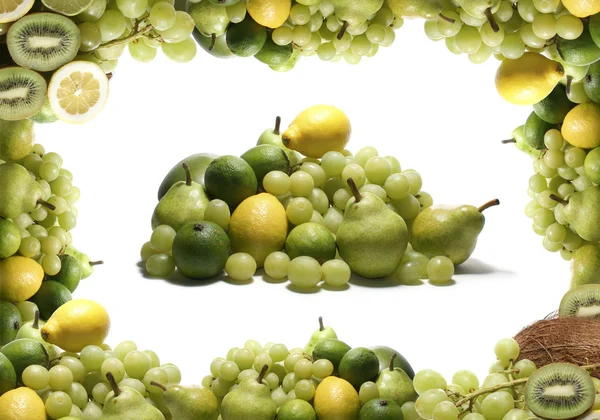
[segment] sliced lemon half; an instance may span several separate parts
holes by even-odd
[[[83,123],[92,119],[101,111],[108,97],[108,79],[104,72],[97,64],[86,61],[74,61],[58,69],[52,77],[48,87],[48,97],[52,110],[58,119],[70,123]]]
[[[34,4],[34,0],[0,0],[0,23],[4,23],[13,22],[19,19],[28,13]]]

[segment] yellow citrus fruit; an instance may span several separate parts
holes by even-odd
[[[84,299],[75,299],[67,302],[58,308],[47,321],[41,330],[42,337],[49,343],[56,345],[64,350],[72,352],[79,352],[88,345],[99,345],[103,343],[108,334],[110,327],[110,321],[109,316],[105,308],[96,302]]]
[[[298,115],[283,134],[282,137],[283,144],[290,149],[295,150],[306,156],[314,158],[321,158],[327,151],[342,151],[350,139],[351,127],[349,119],[342,111],[335,107],[327,105],[317,105],[306,109]]]
[[[565,140],[573,146],[585,149],[590,149],[600,146],[600,105],[592,102],[580,104],[569,111],[565,117],[561,128],[561,132]]]
[[[26,387],[19,387],[3,394],[0,398],[0,419],[5,420],[46,420],[46,412],[44,403],[36,392]]]
[[[314,398],[314,408],[319,420],[357,420],[361,408],[359,396],[357,392],[351,384],[347,381],[337,377],[331,376],[324,379],[317,387]]]
[[[568,11],[573,15],[580,18],[584,18],[598,13],[600,10],[600,0],[563,0],[563,4]]]
[[[228,233],[231,243],[233,253],[242,252],[250,254],[256,261],[258,268],[262,267],[267,256],[272,252],[282,250],[287,236],[288,224],[286,213],[283,206],[276,197],[267,193],[262,193],[245,199],[236,209],[231,217],[228,229]]]
[[[555,87],[564,75],[564,69],[561,64],[538,53],[530,52],[525,52],[523,56],[517,59],[505,59],[500,65],[497,71],[495,81],[496,87],[501,97],[511,103],[519,105],[532,105],[544,99]]]
[[[283,24],[288,18],[291,7],[291,0],[248,0],[246,5],[249,15],[260,25],[270,28],[277,28],[283,25]]]
[[[29,299],[38,291],[42,283],[44,276],[44,270],[35,260],[21,256],[13,256],[0,261],[0,295],[3,300],[15,303]]]
[[[0,0],[0,23],[12,22],[16,21],[28,13],[33,6],[35,2],[34,0]]]

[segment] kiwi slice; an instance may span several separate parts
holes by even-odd
[[[19,120],[28,118],[38,113],[44,104],[46,99],[47,84],[44,78],[37,72],[27,69],[19,67],[7,67],[0,70],[0,119],[9,120]]]
[[[556,420],[561,420],[574,418],[586,412],[593,406],[595,399],[595,390],[593,380],[587,371],[575,365],[567,363],[553,363],[540,368],[530,376],[526,384],[524,394],[527,407],[537,416],[545,419]]]
[[[567,292],[562,299],[559,308],[559,317],[586,317],[600,319],[600,284],[588,284],[586,285],[579,286]]]
[[[13,24],[7,34],[7,43],[9,51],[14,61],[19,65],[33,70],[45,72],[55,70],[73,60],[80,47],[80,31],[76,24],[70,19],[62,15],[51,13],[35,13],[24,17]]]

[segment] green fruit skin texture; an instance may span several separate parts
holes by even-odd
[[[600,284],[600,244],[589,244],[581,247],[574,252],[571,261],[571,289],[587,284]]]
[[[243,21],[236,24],[231,24],[228,29],[226,35],[226,41],[229,48],[233,54],[243,57],[250,57],[256,55],[263,47],[267,39],[267,29],[257,23],[247,14]]]
[[[321,359],[327,359],[334,365],[334,373],[338,372],[339,365],[343,357],[352,348],[341,340],[329,338],[330,339],[325,339],[317,343],[314,348],[312,354],[313,361]]]
[[[412,367],[405,357],[395,350],[389,347],[385,346],[374,346],[376,347],[371,347],[371,349],[379,359],[380,367],[380,371],[389,368],[390,362],[394,354],[396,354],[396,358],[394,360],[394,367],[402,369],[409,377],[412,380],[414,377],[415,373]]]
[[[570,101],[567,96],[565,86],[561,84],[558,84],[549,95],[539,102],[533,105],[534,113],[541,119],[547,123],[552,124],[561,124],[566,115],[576,104]]]
[[[226,155],[215,159],[208,167],[205,174],[205,185],[206,191],[211,198],[217,198],[225,201],[228,205],[232,213],[238,205],[247,198],[256,194],[258,187],[256,176],[250,165],[242,159],[236,156]]]
[[[584,168],[586,177],[591,181],[596,184],[600,184],[600,146],[589,151],[587,155],[584,162]]]
[[[577,38],[573,40],[568,40],[558,37],[557,40],[557,49],[560,57],[568,64],[576,66],[581,66],[588,65],[600,60],[600,48],[594,41],[590,33],[588,26],[586,25],[582,34]]]
[[[358,420],[390,420],[403,419],[402,410],[395,401],[379,398],[372,400],[363,405],[360,411]]]
[[[35,364],[48,368],[50,363],[49,357],[46,349],[42,343],[36,340],[24,338],[15,340],[7,344],[0,348],[0,352],[9,359],[13,366],[17,377],[17,381],[21,382],[21,375],[27,366]]]
[[[7,258],[15,254],[18,250],[20,246],[21,242],[21,234],[18,226],[11,221],[4,219],[0,219],[0,259]]]
[[[63,254],[59,257],[61,261],[61,269],[57,275],[53,276],[47,276],[47,280],[51,280],[60,283],[67,288],[72,294],[79,284],[82,277],[82,271],[83,271],[81,262],[73,256],[68,254]]]
[[[588,22],[588,27],[589,33],[594,43],[599,47],[600,47],[600,13],[597,13],[597,14],[590,16]]]
[[[563,214],[566,219],[579,236],[585,240],[591,242],[596,242],[600,241],[600,212],[597,210],[600,206],[600,186],[593,186],[581,191],[573,193],[568,196],[568,204],[563,207]]]
[[[231,252],[231,243],[225,231],[219,226],[211,222],[204,222],[196,223],[192,222],[185,225],[177,232],[173,244],[172,253],[177,267],[181,274],[192,279],[196,279],[200,280],[214,277],[222,273],[226,262]]]
[[[156,229],[159,225],[169,225],[176,231],[186,224],[192,222],[203,221],[205,210],[210,201],[203,187],[199,184],[192,182],[189,186],[183,181],[179,181],[171,187],[167,193],[160,200],[153,213],[151,221],[152,229]]]
[[[37,205],[37,200],[41,199],[42,193],[41,186],[32,178],[27,170],[22,166],[13,162],[9,162],[4,164],[0,165],[0,191],[3,191],[0,195],[0,218],[11,219],[18,216],[22,213],[30,212],[34,210]]]
[[[539,117],[534,111],[529,115],[523,128],[523,139],[527,144],[527,145],[536,150],[542,150],[546,148],[544,141],[544,134],[550,129],[554,128],[554,125],[550,124]]]
[[[192,33],[193,37],[200,47],[207,52],[213,56],[217,58],[227,59],[228,58],[234,57],[234,55],[229,49],[226,43],[225,36],[226,35],[222,35],[216,38],[215,43],[211,51],[209,49],[212,42],[212,37],[208,37],[201,34],[197,28]]]
[[[62,284],[56,281],[46,280],[42,284],[34,296],[29,300],[35,303],[38,307],[40,314],[40,318],[44,320],[48,320],[54,312],[57,309],[65,303],[72,300],[72,296],[68,289]]]
[[[271,37],[268,37],[263,47],[254,57],[263,63],[272,66],[279,66],[284,64],[292,57],[293,51],[293,47],[291,43],[286,45],[281,46],[274,43]]]
[[[244,160],[251,166],[256,176],[259,188],[262,188],[262,182],[265,175],[272,171],[280,171],[287,174],[290,170],[290,162],[288,156],[284,150],[276,146],[268,145],[260,145],[250,149],[240,156]]]
[[[285,251],[291,259],[293,259],[299,256],[309,256],[317,260],[321,264],[327,261],[335,258],[336,252],[336,245],[335,238],[325,226],[312,222],[307,222],[318,226],[314,227],[318,229],[323,228],[323,235],[319,236],[315,235],[309,238],[306,238],[302,243],[298,243],[295,236],[302,231],[306,232],[304,227],[298,226],[294,227],[288,235],[285,244]],[[327,243],[315,250],[307,247],[319,238],[322,240],[323,236],[327,239]]]
[[[14,340],[22,324],[22,319],[19,311],[16,306],[9,302],[0,299],[0,347]]]
[[[185,162],[189,167],[191,175],[192,181],[204,186],[204,176],[207,166],[218,156],[214,154],[204,153],[199,153],[187,157],[176,164],[167,174],[163,180],[158,190],[158,200],[160,200],[176,182],[185,181],[186,177],[185,171],[181,165]]]
[[[229,23],[229,19],[225,8],[221,6],[217,6],[208,1],[200,1],[202,2],[192,3],[188,2],[188,14],[191,16],[195,23],[196,28],[203,36],[212,36],[213,33],[217,36],[223,35],[227,29]]]
[[[416,401],[418,395],[414,389],[412,381],[402,369],[394,368],[393,372],[388,369],[386,369],[380,372],[376,382],[378,388],[380,393],[380,398],[390,399],[396,402],[400,407],[405,403],[411,401]]]
[[[9,391],[16,388],[17,382],[17,378],[15,370],[11,362],[4,354],[0,353],[0,396]]]
[[[341,360],[338,368],[340,377],[351,383],[357,391],[363,383],[369,381],[373,381],[376,379],[379,372],[379,360],[373,351],[362,347],[358,347],[352,349],[345,354]]]
[[[12,160],[17,161],[26,157],[32,150],[34,142],[33,122],[27,120],[9,121],[1,120],[0,118],[0,159],[7,161]],[[12,156],[17,145],[21,151],[20,154]]]
[[[587,74],[583,80],[583,84],[584,90],[590,99],[596,103],[600,103],[600,62],[596,62],[590,66]]]

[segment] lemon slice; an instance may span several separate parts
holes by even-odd
[[[13,22],[17,20],[23,16],[28,13],[34,4],[34,0],[0,0],[0,23],[4,23]]]
[[[48,87],[48,97],[52,110],[58,119],[71,123],[83,123],[89,121],[99,113],[107,100],[108,92],[108,78],[100,67],[92,62],[82,61],[74,61],[58,69],[52,77]]]

